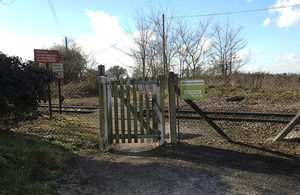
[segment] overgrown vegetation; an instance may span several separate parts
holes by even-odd
[[[69,38],[69,43],[67,47],[65,45],[61,44],[54,44],[50,49],[59,51],[59,61],[64,64],[64,77],[63,81],[64,83],[68,83],[73,81],[77,81],[81,76],[86,68],[89,61],[89,55],[86,55],[83,51],[82,47],[78,46],[76,42],[75,41],[71,39],[71,41]]]
[[[52,72],[41,67],[37,63],[30,61],[26,62],[22,62],[21,58],[14,56],[8,56],[0,52],[0,106],[1,108],[0,113],[0,117],[7,117],[13,115],[13,117],[22,117],[25,113],[29,113],[34,111],[37,107],[39,101],[47,101],[49,92],[48,86],[54,78],[54,74]]]

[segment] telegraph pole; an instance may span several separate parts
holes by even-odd
[[[68,46],[67,37],[65,37],[65,45],[67,52],[68,50]]]
[[[166,67],[167,69],[166,65],[167,67],[166,62],[165,47],[165,23],[164,14],[162,14],[162,20],[163,34],[162,36],[163,40],[163,59],[164,71],[163,75],[164,74],[165,77],[166,75]]]
[[[58,78],[58,82],[59,94],[59,113],[62,114],[62,103],[63,99],[62,101],[61,88],[61,78]],[[66,50],[68,53],[68,46],[67,37],[65,37],[65,44]]]

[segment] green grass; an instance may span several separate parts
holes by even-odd
[[[92,152],[99,151],[99,133],[95,129],[95,123],[94,119],[69,115],[55,115],[51,120],[48,115],[43,115],[34,120],[24,121],[13,127],[4,130],[0,128],[0,195],[13,194],[63,194],[73,190],[72,186],[68,180],[66,172],[73,169],[76,164],[76,156],[83,152]]]
[[[61,147],[53,145],[35,137],[27,136],[21,133],[0,129],[0,194],[60,194],[67,190],[70,190],[70,186],[61,184],[64,179],[64,171],[71,165],[68,163],[74,154],[67,150]]]

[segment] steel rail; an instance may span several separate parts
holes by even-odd
[[[251,112],[241,112],[223,111],[205,111],[203,112],[209,115],[215,114],[218,115],[234,115],[253,116],[261,116],[278,117],[294,117],[297,115],[293,113],[269,113]],[[196,114],[196,112],[192,110],[179,110],[180,113],[195,114]],[[167,109],[166,112],[168,112]]]
[[[99,109],[99,107],[85,106],[62,106],[62,108],[66,108],[81,109],[92,109],[90,110],[95,109]],[[58,108],[59,106],[60,105],[52,104],[52,107]],[[38,107],[48,107],[48,105],[38,105]]]
[[[237,112],[217,111],[204,111],[204,113],[208,115],[211,120],[224,121],[228,121],[243,122],[241,121],[248,122],[262,122],[281,123],[286,124],[290,122],[292,118],[296,116],[296,114],[290,113],[269,113],[249,112]],[[202,117],[196,116],[192,116],[182,115],[181,116],[177,116],[176,118],[181,119],[202,120]],[[179,110],[179,113],[184,114],[194,114],[196,115],[196,112],[191,110]],[[226,117],[226,116],[230,116],[231,117]],[[168,115],[166,115],[167,119]],[[165,111],[168,112],[168,110]],[[249,116],[247,117],[244,116]]]

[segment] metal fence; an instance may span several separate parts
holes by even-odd
[[[296,115],[300,109],[300,75],[296,74],[279,74],[275,75],[263,73],[255,73],[251,74],[240,74],[232,75],[228,77],[204,75],[200,78],[205,80],[205,89],[206,87],[205,99],[192,101],[202,110],[231,138],[235,141],[246,142],[264,142],[269,138],[276,136]],[[62,103],[61,114],[59,108],[58,82],[54,82],[51,86],[52,94],[51,99],[52,111],[54,116],[67,116],[80,122],[86,120],[86,124],[81,126],[82,129],[88,128],[93,130],[98,133],[100,128],[99,120],[97,75],[95,75],[84,76],[77,81],[61,85]],[[193,144],[200,144],[204,142],[215,142],[222,141],[222,137],[194,111],[190,107],[189,105],[178,97],[176,100],[177,108],[177,121],[176,128],[178,132],[178,141]],[[299,125],[298,125],[284,138],[289,139],[299,138]],[[40,104],[39,110],[49,114],[48,101]],[[167,98],[165,99],[166,109],[168,108]],[[166,119],[166,126],[168,123],[168,119]],[[179,76],[176,81],[179,82]]]
[[[50,115],[50,110],[53,117],[60,116],[67,116],[72,118],[72,120],[85,121],[87,125],[83,125],[79,128],[83,128],[93,129],[99,132],[99,101],[98,94],[97,75],[95,71],[91,74],[85,75],[75,81],[67,83],[63,83],[63,78],[61,81],[60,92],[61,90],[61,105],[59,98],[59,89],[58,80],[54,81],[51,85],[51,109],[49,107],[49,101],[45,102],[41,102],[39,105],[39,111],[46,115]]]
[[[238,74],[229,76],[225,78],[221,76],[214,76],[204,75],[200,78],[205,80],[206,91],[204,100],[194,100],[193,102],[202,110],[231,138],[235,141],[244,142],[265,142],[268,138],[272,138],[282,130],[296,115],[300,109],[300,76],[297,74],[279,74],[275,75],[262,73],[255,73],[251,74]],[[196,144],[201,144],[201,142],[214,142],[221,139],[219,135],[194,111],[182,100],[178,99],[177,125],[179,133],[179,140],[185,142]],[[300,138],[299,125],[298,125],[284,138],[289,139]]]

